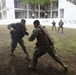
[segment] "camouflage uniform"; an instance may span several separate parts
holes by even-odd
[[[13,54],[15,50],[16,46],[17,48],[17,44],[18,42],[21,46],[23,50],[23,52],[27,54],[27,58],[28,57],[28,53],[24,44],[24,42],[22,38],[25,36],[23,35],[29,35],[29,33],[25,31],[27,30],[26,27],[21,26],[21,24],[19,23],[13,23],[8,25],[8,29],[12,28],[14,29],[10,31],[12,43],[11,41],[11,53]]]
[[[54,20],[52,23],[53,27],[52,25],[52,30],[55,28],[56,31],[56,24]]]
[[[33,60],[32,65],[32,69],[35,69],[38,62],[38,58],[45,54],[46,53],[48,53],[52,58],[63,66],[63,63],[61,62],[59,57],[55,54],[56,52],[54,48],[54,45],[50,45],[50,44],[47,37],[39,27],[34,29],[32,34],[29,38],[29,41],[33,41],[36,37],[37,38],[36,49],[34,53],[33,54]],[[29,67],[30,67],[30,66],[29,65]]]
[[[64,23],[61,19],[58,24],[59,24],[58,33],[61,27],[62,30],[62,34],[63,32],[63,27]]]

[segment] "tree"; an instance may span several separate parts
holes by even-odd
[[[58,1],[56,0],[22,0],[23,2],[24,3],[32,5],[32,16],[34,19],[35,15],[35,7],[38,5],[44,6],[45,10],[45,16],[47,19],[47,8],[49,3],[53,1]]]
[[[44,16],[46,19],[48,16],[48,12],[47,11],[49,4],[50,3],[58,0],[41,0],[43,1],[41,5],[44,6],[45,9]]]

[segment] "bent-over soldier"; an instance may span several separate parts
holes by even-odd
[[[17,47],[17,43],[19,43],[20,44],[22,48],[24,53],[26,54],[28,59],[29,59],[29,57],[28,53],[24,44],[24,40],[22,39],[24,36],[25,35],[29,35],[29,32],[28,34],[27,29],[25,25],[26,21],[25,19],[21,19],[21,22],[17,23],[13,23],[8,25],[7,27],[10,31],[11,37],[11,42],[12,40],[11,45],[11,55],[14,55],[15,48]]]

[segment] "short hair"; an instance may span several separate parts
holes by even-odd
[[[21,19],[21,22],[26,22],[26,20],[25,19]]]
[[[33,23],[33,24],[40,25],[40,21],[39,20],[35,20]]]

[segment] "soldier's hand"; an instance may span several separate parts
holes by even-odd
[[[14,28],[10,28],[10,31],[14,30],[12,29]]]
[[[15,29],[11,28],[10,27],[10,31],[15,31]]]
[[[24,33],[28,36],[30,34],[27,32]]]

